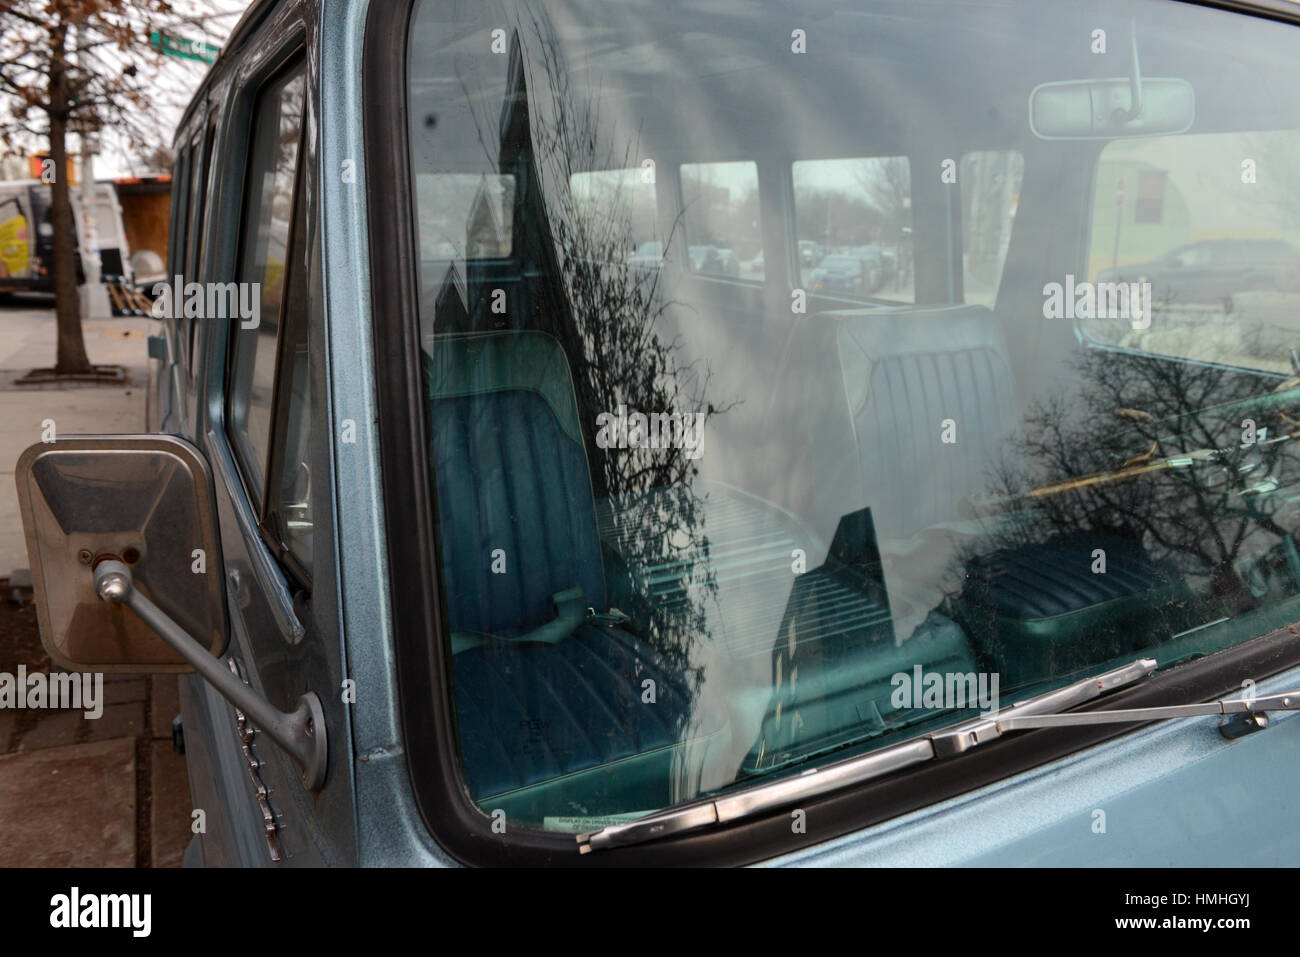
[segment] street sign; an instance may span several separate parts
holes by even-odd
[[[150,44],[162,54],[209,63],[214,63],[221,49],[205,42],[153,31],[150,36]]]

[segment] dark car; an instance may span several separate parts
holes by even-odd
[[[689,247],[692,270],[698,273],[723,276],[740,276],[740,262],[732,250],[711,245],[694,245]]]
[[[1300,253],[1287,241],[1276,239],[1222,239],[1196,242],[1179,247],[1157,259],[1100,271],[1097,282],[1151,282],[1154,303],[1225,303],[1236,293],[1262,291],[1300,291]]]
[[[834,294],[869,295],[880,287],[882,275],[881,263],[877,257],[857,255],[831,255],[823,259],[812,274],[812,291],[824,294]]]
[[[825,254],[825,249],[822,244],[809,240],[799,240],[798,244],[801,264],[805,266],[811,266],[817,263]]]

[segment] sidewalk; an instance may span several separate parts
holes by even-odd
[[[190,836],[190,799],[184,758],[171,750],[171,718],[180,711],[175,677],[105,676],[103,716],[87,721],[79,710],[0,710],[0,866],[178,866]],[[59,434],[144,432],[147,379],[147,336],[158,331],[154,320],[138,318],[85,321],[83,328],[89,359],[96,365],[121,365],[129,371],[126,385],[61,384],[36,387],[16,387],[14,380],[33,368],[53,366],[55,357],[54,309],[0,306],[0,584],[15,569],[28,567],[14,482],[15,461],[26,447],[40,441],[44,420],[52,419]],[[12,605],[0,598],[0,672],[15,675],[20,664],[32,672],[52,670],[39,641],[34,604]]]
[[[54,419],[56,431],[63,434],[144,432],[145,428],[145,390],[147,386],[147,336],[157,331],[157,322],[143,317],[85,321],[82,326],[89,358],[93,364],[124,366],[129,372],[126,386],[73,384],[35,387],[14,386],[14,380],[33,368],[54,366],[56,349],[53,309],[0,306],[0,576],[7,576],[12,569],[28,567],[14,483],[14,466],[22,451],[40,440],[43,420]]]

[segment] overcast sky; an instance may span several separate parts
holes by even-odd
[[[154,134],[163,144],[169,145],[185,106],[211,66],[199,61],[169,56],[165,58],[149,113]],[[201,23],[184,34],[187,39],[201,40],[219,46],[223,43],[249,4],[246,0],[173,0],[173,5],[181,16],[200,18]],[[113,178],[157,171],[146,170],[140,158],[117,132],[106,128],[101,137],[101,150],[96,159],[95,178]]]

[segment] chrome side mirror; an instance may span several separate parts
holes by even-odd
[[[306,788],[316,790],[324,785],[328,763],[327,732],[321,701],[313,691],[302,694],[293,712],[282,712],[217,661],[225,650],[227,631],[224,579],[210,473],[202,454],[185,440],[169,435],[75,436],[29,447],[18,460],[16,476],[43,646],[57,665],[76,671],[151,673],[195,671],[249,717],[295,760]]]
[[[54,662],[69,670],[144,673],[188,672],[194,669],[148,625],[119,605],[102,601],[95,588],[94,567],[107,560],[119,561],[131,569],[135,586],[214,656],[224,653],[227,628],[221,557],[209,470],[201,453],[182,438],[162,435],[73,436],[28,448],[17,462],[16,479],[43,645]]]

